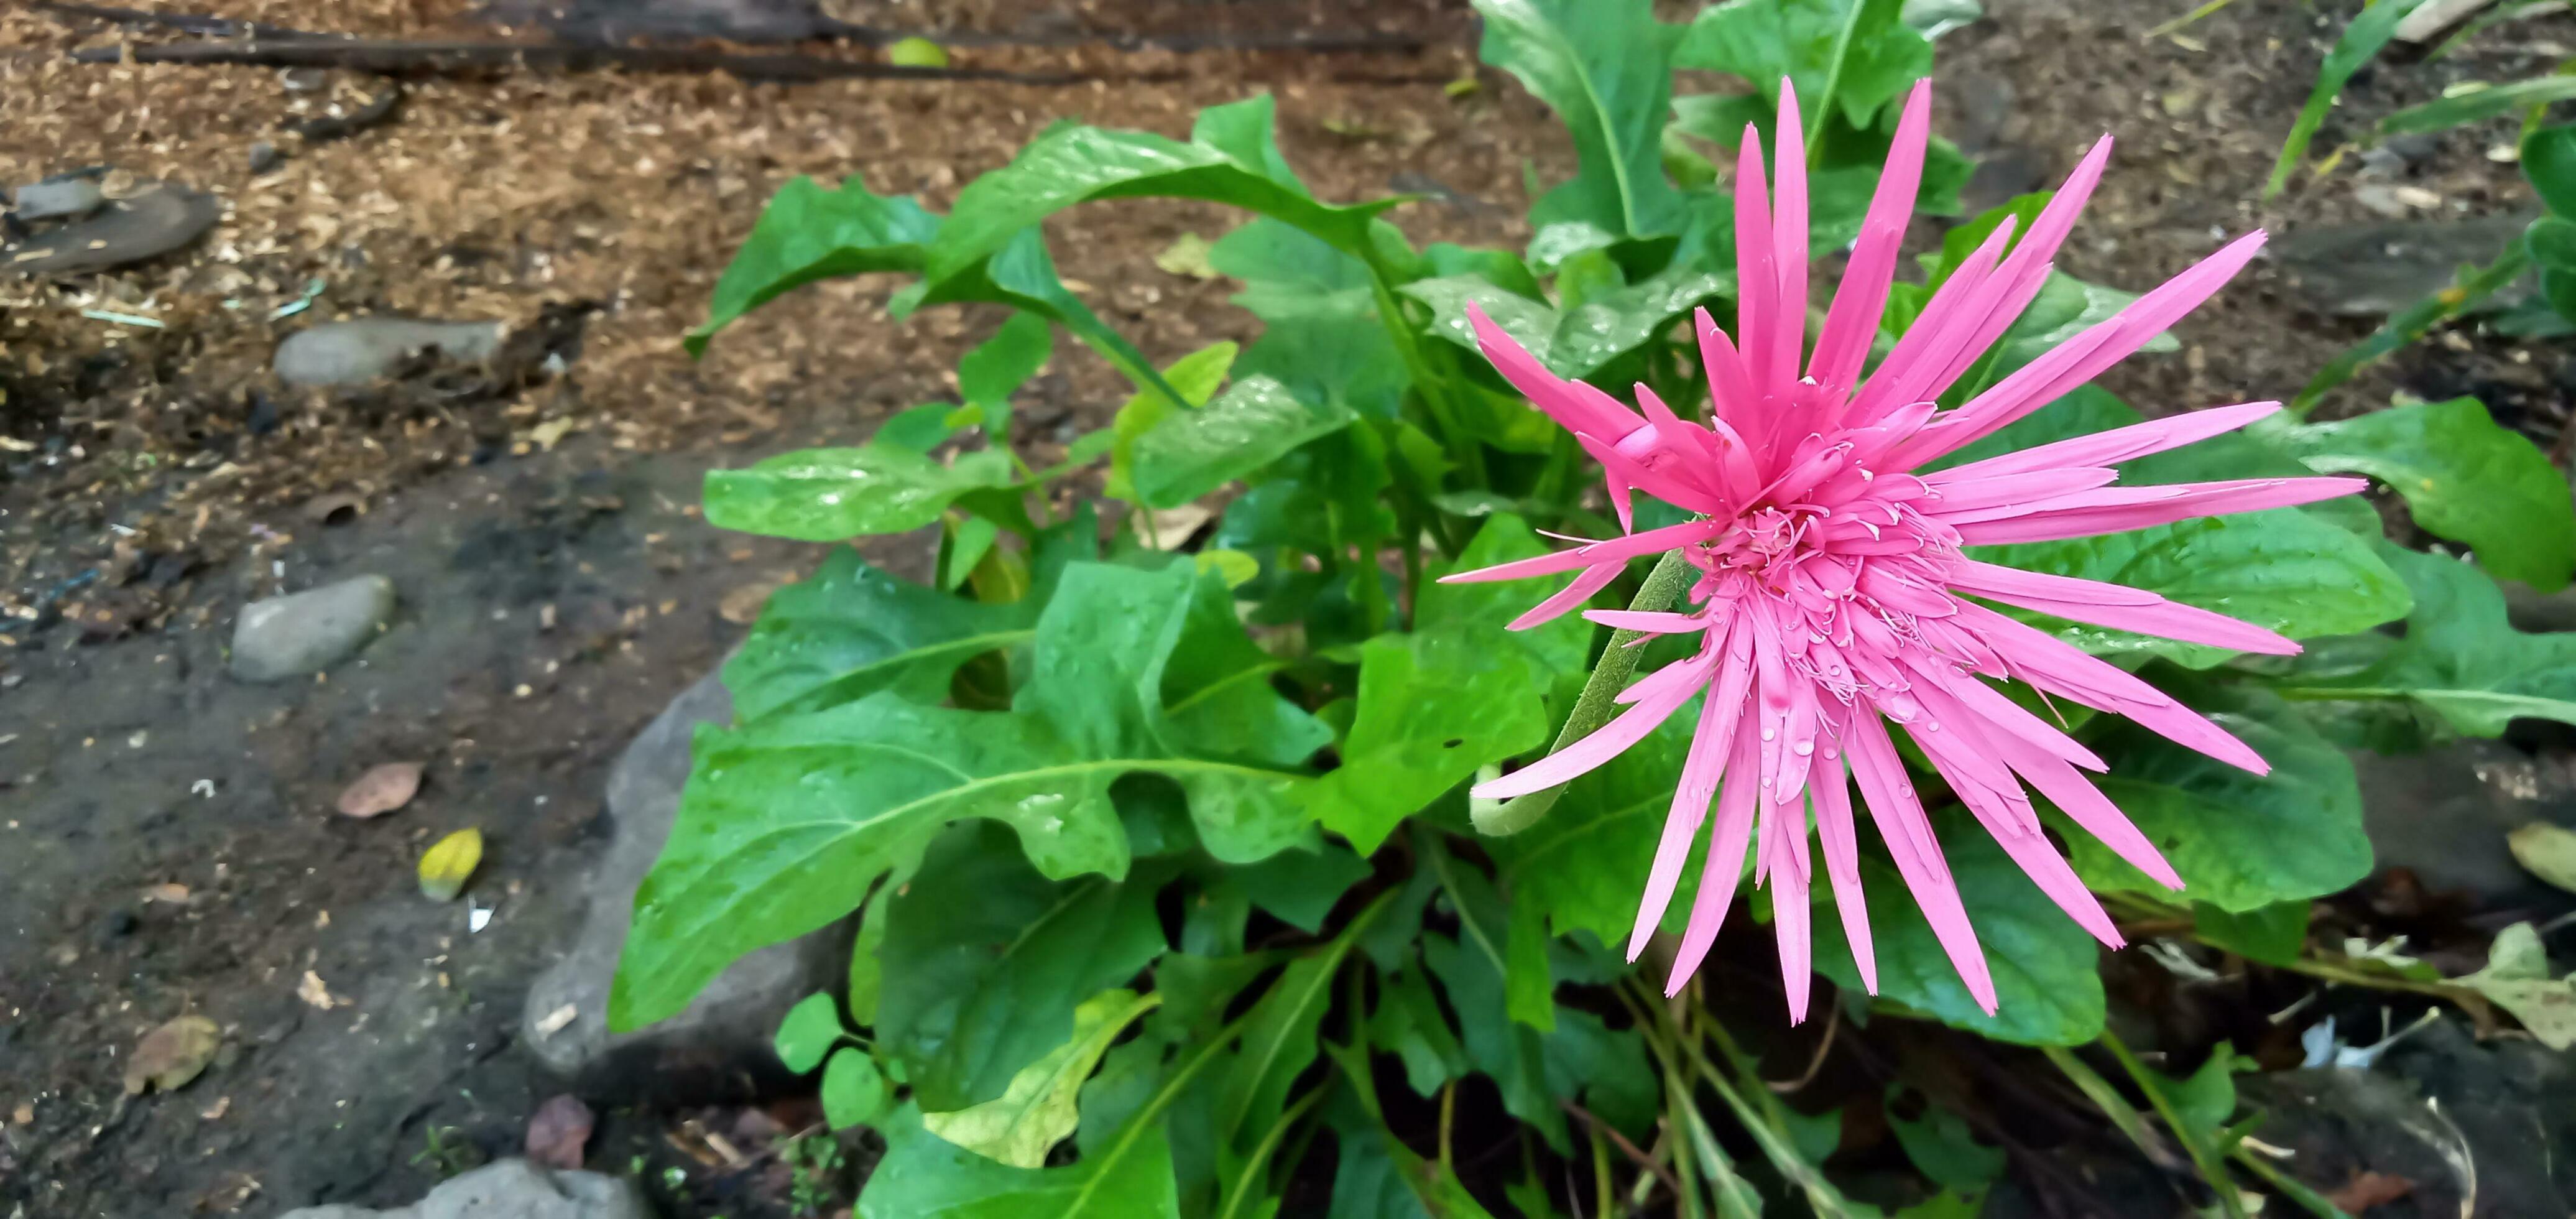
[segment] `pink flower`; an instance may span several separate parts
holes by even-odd
[[[1989,601],[2106,627],[2250,652],[2295,654],[2299,645],[2268,630],[2128,587],[2010,569],[1967,557],[1963,546],[2086,537],[2213,515],[2309,503],[2362,489],[2359,478],[2298,478],[2119,487],[2113,464],[2227,432],[2279,409],[2269,402],[2218,408],[2071,439],[1934,472],[1915,472],[2088,382],[2195,308],[2248,262],[2263,240],[2254,232],[1947,413],[1933,404],[2030,304],[2106,163],[2111,140],[2097,144],[2011,252],[2008,223],[1937,289],[1917,323],[1863,380],[1919,181],[1929,129],[1929,88],[1914,91],[1845,278],[1811,353],[1804,349],[1809,251],[1804,149],[1795,96],[1783,83],[1774,193],[1756,133],[1748,127],[1737,178],[1738,333],[1728,336],[1701,310],[1696,325],[1715,409],[1706,425],[1681,418],[1640,384],[1642,416],[1596,388],[1554,377],[1480,312],[1473,319],[1484,351],[1503,374],[1602,463],[1626,536],[1448,578],[1476,581],[1581,573],[1513,625],[1524,629],[1585,603],[1632,559],[1678,549],[1699,571],[1683,612],[1592,611],[1586,617],[1617,628],[1699,636],[1698,651],[1629,686],[1621,715],[1563,751],[1475,789],[1476,796],[1506,799],[1563,783],[1608,762],[1694,698],[1705,700],[1628,946],[1633,961],[1662,920],[1701,822],[1716,804],[1702,880],[1669,985],[1676,991],[1700,965],[1728,909],[1749,847],[1756,885],[1769,884],[1792,1022],[1809,1003],[1810,804],[1839,915],[1864,984],[1877,988],[1849,784],[1854,782],[1898,870],[1969,990],[1989,1014],[1997,1007],[1992,977],[1888,726],[1902,728],[1987,832],[2069,916],[2108,945],[2122,944],[2116,927],[2041,831],[2033,789],[2122,858],[2171,888],[2182,882],[2152,844],[2079,771],[2108,769],[2089,749],[1985,680],[2014,678],[2055,697],[2126,716],[2180,744],[2259,774],[2267,764],[2241,741],[2132,675],[1978,602]],[[1632,489],[1699,515],[1685,524],[1634,532]]]

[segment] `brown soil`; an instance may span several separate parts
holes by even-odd
[[[436,1176],[432,1144],[507,1153],[547,1087],[512,1044],[521,988],[570,921],[605,766],[623,740],[739,637],[737,593],[811,563],[812,551],[714,533],[694,517],[696,475],[818,438],[855,438],[887,412],[950,393],[954,358],[999,321],[981,309],[888,320],[885,282],[838,282],[782,300],[732,329],[694,364],[676,346],[762,202],[789,177],[852,175],[939,206],[1059,116],[1180,134],[1195,109],[1264,88],[1278,94],[1285,150],[1320,195],[1347,200],[1435,182],[1454,194],[1398,214],[1413,239],[1519,245],[1523,165],[1560,177],[1570,158],[1551,118],[1503,78],[1456,102],[1439,85],[1474,68],[1468,14],[1446,3],[850,3],[833,15],[874,25],[1042,33],[1316,29],[1421,34],[1431,49],[1412,55],[975,48],[961,63],[1130,78],[1072,87],[860,81],[781,87],[706,76],[520,74],[412,80],[393,119],[348,139],[299,146],[279,125],[374,97],[378,82],[334,77],[320,93],[289,93],[269,68],[75,65],[64,54],[119,35],[18,7],[0,15],[0,181],[100,164],[216,193],[226,219],[182,254],[73,281],[0,281],[0,909],[0,1203],[32,1216],[275,1212],[316,1201],[407,1202]],[[2075,274],[2139,291],[2252,225],[2288,228],[2364,218],[2341,177],[2262,205],[2255,194],[2332,32],[2356,5],[2238,5],[2171,40],[2137,37],[2171,5],[1990,0],[1991,18],[1942,42],[1945,123],[1979,123],[2029,171],[1990,179],[2004,194],[2053,182],[2101,131],[2118,131],[2124,151],[2064,263]],[[1152,260],[1186,232],[1214,237],[1235,219],[1210,205],[1131,203],[1076,211],[1053,227],[1063,273],[1103,317],[1159,361],[1254,330],[1223,284],[1165,274]],[[2307,315],[2266,267],[2181,327],[2181,355],[2136,363],[2109,383],[2149,412],[2288,394],[2366,327]],[[266,371],[277,339],[316,320],[372,313],[503,320],[547,335],[565,370],[481,369],[336,396],[284,389]],[[222,674],[231,617],[246,600],[368,571],[394,577],[406,606],[394,630],[324,682],[250,688]],[[673,1215],[776,1206],[777,1169],[712,1170],[664,1139],[678,1114],[605,1114],[593,1167],[685,1170]],[[2335,406],[2361,410],[2411,379],[2510,386],[2548,439],[2566,412],[2549,357],[2431,350],[2364,377]],[[477,34],[462,0],[250,0],[224,16],[390,37]],[[1126,395],[1106,365],[1066,344],[1020,408],[1033,460],[1100,421]],[[125,1098],[122,1062],[145,1030],[195,1011],[225,1028],[225,1056],[180,1094]],[[468,824],[492,838],[473,897],[500,912],[483,933],[414,893],[408,870],[427,841]],[[2445,139],[2410,179],[2466,214],[2526,206],[2518,176],[2463,134]],[[339,788],[375,763],[429,762],[425,793],[402,813],[358,823],[329,812]],[[2318,146],[2464,68],[2383,68]],[[2473,64],[2489,76],[2529,67],[2499,42]],[[255,176],[247,150],[266,139],[289,158]],[[83,317],[84,308],[157,318],[158,330]],[[310,310],[271,320],[319,281]],[[297,994],[318,976],[330,1007]]]

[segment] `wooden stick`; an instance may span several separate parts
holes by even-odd
[[[218,37],[317,39],[344,38],[348,36],[322,33],[205,15],[157,12],[130,8],[76,3],[69,0],[30,0],[30,7],[62,17],[74,17],[149,28],[162,28]]]
[[[1068,72],[1029,73],[984,69],[906,67],[790,54],[740,54],[684,48],[452,41],[385,41],[325,37],[246,42],[210,41],[86,48],[72,53],[75,61],[93,63],[131,62],[200,65],[218,64],[334,68],[396,76],[539,68],[582,71],[617,68],[649,72],[703,73],[724,72],[752,81],[803,82],[843,79],[974,81],[1056,86],[1088,82],[1094,75]],[[1121,78],[1146,81],[1181,78],[1185,74],[1169,71]]]

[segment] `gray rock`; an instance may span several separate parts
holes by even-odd
[[[265,174],[277,168],[285,159],[273,143],[264,140],[255,142],[250,146],[247,153],[250,172],[254,174]]]
[[[416,352],[434,352],[446,362],[467,363],[488,359],[499,351],[504,329],[499,322],[439,322],[390,317],[371,317],[330,322],[301,331],[280,343],[272,365],[279,379],[295,385],[324,386],[359,384],[380,378]]]
[[[299,593],[261,600],[243,608],[232,641],[231,672],[238,680],[268,682],[318,672],[356,652],[390,620],[397,601],[393,584],[383,576],[367,575]]]
[[[543,1063],[587,1095],[692,1102],[783,1075],[772,1046],[775,1029],[789,1007],[808,994],[837,985],[847,963],[848,935],[840,926],[745,956],[720,975],[681,1013],[639,1030],[613,1035],[606,1026],[607,1000],[638,888],[672,829],[691,764],[691,739],[698,724],[730,722],[730,696],[714,673],[681,694],[632,742],[608,777],[606,801],[615,837],[583,881],[589,900],[588,916],[559,959],[531,984],[520,1035]]]
[[[2513,860],[2505,839],[2508,831],[2538,819],[2576,825],[2576,797],[2524,752],[2500,741],[2470,739],[2415,755],[2392,756],[2356,751],[2352,755],[2363,796],[2364,818],[2378,868],[2406,866],[2434,891],[2466,891],[2499,908],[2549,896],[2550,890]]]
[[[2336,316],[2377,317],[2401,310],[2450,285],[2460,265],[2490,263],[2520,236],[2532,217],[2526,215],[2454,221],[2430,220],[2306,228],[2274,241],[2271,254],[2297,288],[2305,306],[2316,312]]]
[[[554,1171],[515,1158],[498,1161],[440,1183],[417,1204],[383,1211],[337,1204],[288,1211],[281,1219],[651,1219],[652,1213],[638,1186],[631,1180],[585,1171]]]
[[[0,269],[19,276],[62,276],[88,273],[153,258],[189,245],[222,218],[224,208],[216,196],[167,182],[149,182],[92,213],[0,251]]]
[[[20,219],[29,221],[81,217],[97,209],[106,201],[97,180],[84,176],[75,176],[48,180],[19,187],[14,194],[14,208]]]

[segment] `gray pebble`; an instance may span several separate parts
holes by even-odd
[[[291,595],[265,599],[245,607],[237,622],[232,645],[231,672],[238,680],[268,682],[319,672],[356,652],[390,620],[397,601],[394,586],[387,578],[371,574]]]

